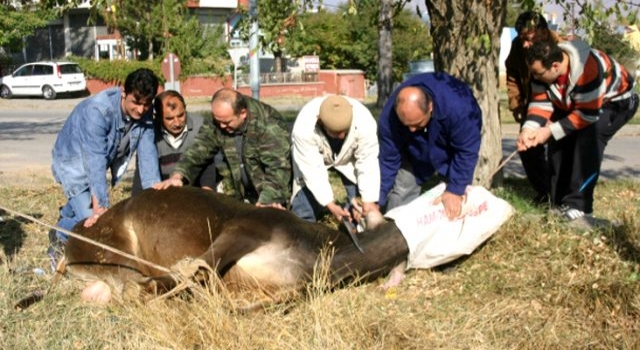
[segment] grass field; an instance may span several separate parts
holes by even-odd
[[[197,290],[189,297],[168,299],[148,304],[130,303],[101,307],[83,303],[78,298],[83,283],[66,277],[40,302],[21,312],[13,310],[14,303],[31,291],[48,289],[50,277],[46,255],[47,227],[3,213],[0,229],[0,349],[536,349],[639,349],[640,345],[640,201],[638,180],[603,181],[596,189],[596,215],[621,222],[618,228],[588,233],[573,230],[546,215],[546,210],[527,203],[530,193],[523,180],[509,179],[493,192],[511,203],[518,211],[489,241],[469,257],[437,269],[408,271],[408,276],[400,286],[385,293],[377,287],[380,282],[350,286],[331,293],[325,293],[321,279],[310,286],[308,298],[249,314],[238,314],[231,311],[224,293],[205,289]],[[0,205],[32,216],[46,223],[56,223],[58,206],[64,201],[60,188],[49,179],[34,178],[23,186],[0,186]],[[111,191],[114,201],[124,198],[128,190],[127,183]],[[38,268],[48,272],[44,276],[33,271]]]

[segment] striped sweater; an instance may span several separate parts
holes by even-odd
[[[603,106],[608,101],[621,97],[633,88],[633,78],[625,68],[607,54],[592,48],[584,42],[577,40],[559,43],[558,46],[568,55],[570,68],[568,82],[564,99],[557,84],[545,84],[536,80],[532,80],[532,100],[528,107],[527,119],[522,128],[536,129],[544,126],[551,120],[550,129],[554,139],[558,140],[597,121]],[[554,108],[567,112],[566,116],[556,121],[551,119]]]

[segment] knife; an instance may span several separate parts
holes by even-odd
[[[362,253],[364,253],[364,250],[359,243],[358,236],[357,238],[356,232],[357,234],[357,229],[353,223],[352,223],[348,217],[342,217],[341,221],[343,225],[346,229],[351,239],[358,250]]]

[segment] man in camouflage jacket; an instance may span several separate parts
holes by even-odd
[[[230,89],[221,89],[213,95],[211,104],[213,123],[205,123],[200,130],[194,142],[183,155],[170,178],[153,187],[159,190],[171,186],[179,186],[192,181],[206,164],[220,153],[223,159],[217,162],[218,171],[224,180],[224,191],[231,196],[254,203],[258,206],[269,206],[283,209],[291,195],[290,185],[292,173],[290,159],[290,142],[289,133],[283,118],[273,107]]]

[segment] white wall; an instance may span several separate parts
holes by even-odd
[[[505,62],[511,48],[512,40],[516,37],[516,33],[515,28],[511,27],[504,27],[501,36],[499,60],[499,73],[506,73]]]

